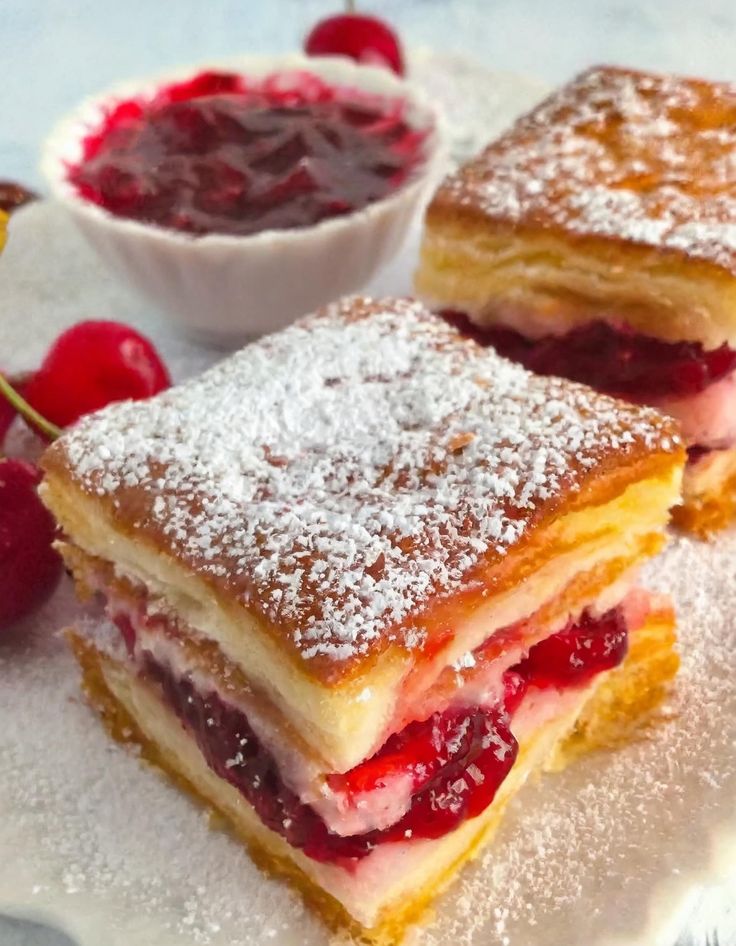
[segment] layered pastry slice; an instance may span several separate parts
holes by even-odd
[[[417,286],[422,296],[436,306],[452,309],[502,352],[540,373],[560,375],[637,402],[655,405],[680,420],[690,453],[684,484],[684,504],[674,513],[682,526],[704,535],[726,524],[736,512],[736,96],[736,85],[649,74],[616,68],[594,68],[560,89],[441,185],[428,210]]]
[[[87,692],[115,736],[140,743],[144,754],[224,816],[264,867],[291,878],[331,923],[349,927],[369,942],[392,944],[492,835],[507,801],[532,773],[592,746],[614,743],[654,707],[677,668],[671,605],[637,586],[637,567],[661,548],[669,508],[677,496],[685,454],[672,421],[560,379],[537,377],[465,336],[412,301],[349,299],[248,347],[195,380],[147,401],[114,405],[79,423],[46,452],[44,498],[65,530],[62,549],[82,591],[104,596],[112,625],[94,632],[71,631]]]

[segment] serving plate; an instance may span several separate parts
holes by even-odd
[[[588,756],[571,769],[528,786],[511,807],[495,844],[438,903],[436,919],[414,937],[422,946],[672,946],[702,886],[728,877],[736,858],[736,530],[708,546],[681,537],[649,570],[648,583],[673,593],[678,607],[683,668],[666,711],[667,721],[621,751]],[[83,615],[65,581],[51,601],[0,647],[0,913],[44,922],[68,933],[79,946],[318,946],[336,942],[286,887],[261,875],[236,841],[209,826],[207,816],[128,751],[110,743],[79,695],[76,667],[56,631]],[[159,346],[177,379],[202,369],[219,355],[176,336],[102,271],[55,204],[39,203],[22,210],[12,220],[9,244],[0,266],[3,313],[0,336],[3,366],[11,371],[31,367],[61,328],[83,318],[117,318],[144,329]],[[416,230],[399,258],[371,289],[376,292],[408,292],[418,237]],[[506,120],[539,95],[539,85],[503,76],[497,114]]]

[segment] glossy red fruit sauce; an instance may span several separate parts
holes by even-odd
[[[615,328],[603,322],[593,322],[574,329],[562,336],[547,336],[533,341],[510,328],[477,328],[463,313],[447,311],[442,314],[465,333],[484,345],[491,345],[503,355],[542,375],[555,375],[586,384],[606,393],[644,401],[650,398],[673,397],[677,398],[698,394],[736,369],[736,351],[725,344],[714,350],[705,350],[699,342],[670,342],[637,333],[625,327]]]
[[[379,844],[408,838],[438,838],[487,807],[515,760],[518,745],[509,729],[507,717],[501,711],[481,709],[434,715],[431,719],[408,727],[422,744],[426,735],[436,734],[433,775],[423,780],[407,814],[389,829],[347,837],[331,833],[320,816],[285,785],[272,756],[260,743],[242,712],[224,703],[216,693],[201,695],[188,679],[176,679],[165,669],[150,659],[145,672],[162,686],[165,698],[196,740],[209,766],[221,777],[240,790],[255,809],[264,824],[315,860],[351,867]],[[380,755],[377,768],[395,748],[387,743]],[[445,764],[438,763],[437,754],[444,749]],[[455,739],[443,742],[449,732]],[[474,777],[467,775],[471,766]]]
[[[147,655],[143,672],[160,685],[165,699],[195,738],[210,768],[244,794],[266,825],[314,860],[351,867],[381,843],[442,836],[487,808],[515,761],[518,747],[509,723],[529,687],[567,687],[585,685],[595,674],[618,665],[626,654],[626,631],[621,612],[616,609],[596,619],[586,615],[556,635],[532,647],[526,659],[505,673],[505,704],[494,707],[452,708],[411,724],[388,740],[375,755],[346,773],[328,776],[328,787],[350,799],[390,783],[392,776],[411,773],[414,793],[409,811],[389,828],[347,838],[331,833],[319,815],[284,784],[274,759],[258,740],[243,712],[223,702],[216,693],[200,694],[188,678],[179,679]],[[125,620],[120,627],[130,649],[131,627]]]
[[[538,643],[530,649],[528,657],[513,669],[526,680],[527,685],[540,688],[555,687],[559,689],[587,684],[596,674],[617,667],[626,656],[628,645],[628,633],[621,609],[614,609],[599,617],[591,617],[587,612],[574,624],[570,623],[566,628]]]
[[[110,111],[99,130],[84,141],[84,158],[68,172],[80,195],[119,216],[199,235],[211,233],[248,235],[267,230],[299,228],[358,210],[388,195],[405,182],[422,157],[426,131],[412,128],[405,119],[405,103],[329,86],[308,72],[281,73],[259,80],[228,73],[200,73],[190,81],[162,88],[151,100],[125,100]]]
[[[147,398],[170,386],[171,381],[167,369],[150,341],[132,328],[117,322],[103,321],[85,321],[77,324],[60,335],[48,352],[37,372],[29,377],[23,392],[26,399],[43,417],[61,427],[69,425],[84,415],[115,401]]]
[[[383,66],[402,76],[404,72],[404,60],[400,42],[396,34],[389,25],[377,18],[363,14],[347,13],[329,17],[318,22],[305,39],[305,51],[310,55],[343,55],[365,64]]]
[[[56,531],[56,523],[37,495],[37,487],[41,477],[38,469],[31,464],[17,459],[1,459],[0,464],[0,630],[14,623],[44,603],[56,586],[62,573],[61,559],[52,546]]]
[[[715,451],[710,448],[698,445],[694,445],[687,448],[688,463],[693,464],[697,463]]]

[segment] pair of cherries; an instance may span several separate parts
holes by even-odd
[[[80,323],[63,333],[51,347],[38,370],[11,386],[0,380],[5,397],[0,397],[0,449],[16,416],[20,413],[32,428],[49,439],[84,415],[100,408],[113,401],[145,398],[169,386],[170,382],[167,370],[150,341],[128,326],[108,321],[90,321]],[[62,571],[61,560],[52,545],[57,525],[38,497],[37,490],[41,475],[37,467],[27,461],[15,458],[0,459],[0,630],[10,626],[42,604],[56,587]]]

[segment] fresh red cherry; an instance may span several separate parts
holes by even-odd
[[[73,326],[59,337],[48,352],[40,368],[29,380],[25,390],[25,399],[42,416],[60,427],[65,427],[83,416],[115,401],[147,398],[170,386],[170,375],[149,339],[126,325],[110,321],[86,321]]]
[[[57,529],[54,519],[41,502],[36,491],[41,473],[31,464],[17,459],[2,459],[0,463],[0,631],[39,607],[50,595],[58,583],[62,570],[61,559],[51,545]]]
[[[305,39],[305,50],[307,54],[316,56],[333,55],[343,55],[365,64],[385,66],[399,75],[404,75],[404,61],[401,45],[395,33],[386,23],[375,17],[354,13],[347,13],[329,17],[317,23]]]

